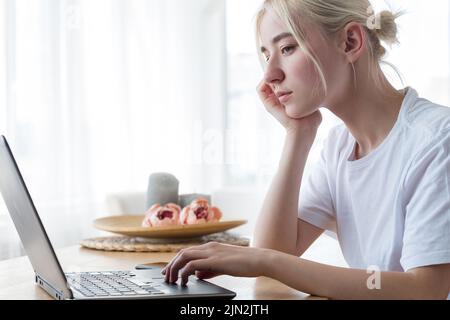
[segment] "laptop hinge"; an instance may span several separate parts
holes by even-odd
[[[43,278],[38,275],[40,274],[35,273],[35,282],[49,294],[54,298],[58,300],[72,299],[73,297],[72,296],[68,297],[65,296],[63,291],[58,290],[56,289],[48,282]],[[71,290],[69,289],[70,294],[72,294]]]

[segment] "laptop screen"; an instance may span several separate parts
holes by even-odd
[[[11,150],[4,136],[0,136],[0,191],[22,242],[24,248],[30,260],[36,274],[45,281],[47,286],[51,286],[54,290],[59,291],[62,298],[72,298],[72,292],[67,286],[67,281],[51,244],[25,184]]]

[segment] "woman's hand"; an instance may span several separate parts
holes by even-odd
[[[181,285],[186,285],[189,276],[195,273],[199,279],[207,279],[224,274],[241,277],[258,277],[264,274],[264,258],[267,250],[258,248],[247,247],[228,245],[214,242],[210,242],[205,244],[181,250],[177,254],[162,271],[165,276],[165,282],[174,283],[178,280],[178,274],[180,270],[181,281]]]
[[[288,133],[292,132],[296,133],[303,130],[307,129],[306,130],[314,133],[314,137],[317,130],[321,123],[322,119],[320,111],[317,111],[310,115],[303,118],[296,119],[288,116],[285,110],[285,106],[281,103],[276,95],[273,91],[269,84],[267,84],[263,79],[258,86],[257,91],[260,98],[267,111],[278,120]]]

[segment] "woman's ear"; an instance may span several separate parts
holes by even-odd
[[[350,22],[344,27],[343,32],[341,44],[340,48],[342,49],[344,54],[347,56],[347,60],[351,63],[355,63],[359,58],[362,54],[365,46],[365,33],[362,25],[358,23],[354,22]]]

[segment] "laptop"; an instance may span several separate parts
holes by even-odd
[[[35,282],[51,296],[58,300],[113,299],[164,299],[209,298],[232,299],[237,295],[231,291],[206,281],[198,279],[191,275],[187,286],[166,283],[161,273],[161,267],[156,266],[149,269],[114,271],[101,271],[65,273],[60,264],[20,172],[11,150],[4,136],[0,136],[0,190],[7,207],[35,273]]]

